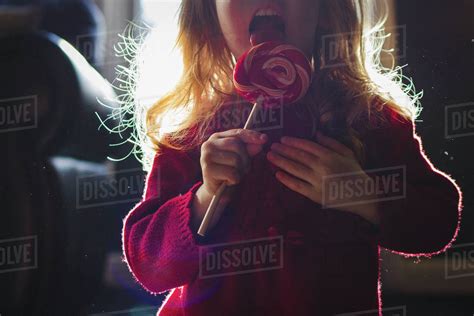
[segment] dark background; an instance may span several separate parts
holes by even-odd
[[[16,271],[0,270],[0,315],[148,315],[154,315],[164,296],[151,296],[135,283],[121,258],[121,238],[122,220],[139,199],[145,175],[136,159],[130,157],[118,162],[112,162],[106,157],[124,157],[132,147],[128,145],[113,147],[107,145],[125,140],[98,127],[95,111],[104,119],[111,110],[97,103],[98,98],[113,107],[119,105],[112,100],[121,92],[106,82],[104,78],[115,85],[115,66],[126,63],[109,53],[110,45],[119,41],[116,30],[123,30],[128,20],[141,21],[143,17],[139,0],[66,1],[0,0],[0,97],[3,107],[8,107],[11,98],[23,97],[37,105],[35,126],[18,130],[0,130],[0,246],[28,244],[37,256],[35,262],[16,265]],[[464,195],[464,206],[461,230],[453,249],[446,253],[420,262],[383,252],[382,275],[385,315],[474,315],[474,228],[473,209],[474,173],[473,160],[474,134],[454,138],[446,137],[446,110],[457,104],[470,104],[474,109],[474,0],[438,1],[392,1],[391,25],[406,31],[398,39],[398,48],[407,53],[399,56],[398,65],[405,65],[404,74],[414,80],[417,90],[425,92],[422,103],[424,109],[417,124],[417,132],[422,138],[425,151],[436,167],[452,176],[461,187]],[[114,197],[88,199],[83,191],[88,186],[115,181],[127,181],[128,188]],[[465,254],[466,269],[461,275],[452,269],[452,257]],[[62,47],[61,38],[68,40],[86,59],[77,58],[74,52]]]

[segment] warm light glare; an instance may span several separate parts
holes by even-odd
[[[138,66],[138,73],[136,91],[136,98],[141,105],[147,107],[156,101],[175,86],[181,75],[183,67],[180,51],[173,48],[178,34],[177,13],[180,1],[167,1],[145,0],[143,4],[144,21],[151,24],[152,28],[137,56]]]

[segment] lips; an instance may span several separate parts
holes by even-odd
[[[282,17],[281,17],[277,15],[271,15],[267,16],[255,16],[252,20],[249,27],[249,33],[251,34],[262,29],[265,29],[272,28],[280,32],[284,33],[285,31],[285,24]]]
[[[285,24],[281,16],[275,15],[270,15],[266,16],[255,16],[252,20],[249,27],[250,41],[253,47],[263,42],[268,41],[283,41],[285,34]]]

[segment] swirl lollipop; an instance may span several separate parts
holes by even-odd
[[[277,41],[270,41],[259,44],[253,47],[239,58],[234,73],[233,81],[237,91],[242,97],[254,104],[261,97],[263,97],[263,106],[271,107],[280,104],[290,104],[299,100],[304,97],[310,85],[312,73],[312,68],[310,63],[304,54],[294,46]]]
[[[289,45],[277,40],[271,40],[254,46],[240,57],[234,70],[233,82],[236,89],[239,94],[254,105],[245,125],[244,129],[248,128],[260,106],[267,107],[274,107],[280,104],[290,104],[299,100],[304,97],[310,85],[312,78],[312,68],[310,63],[304,54],[299,50],[293,46]],[[223,182],[213,197],[197,233],[204,236],[221,197],[227,185]]]

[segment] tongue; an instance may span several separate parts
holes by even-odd
[[[252,46],[255,46],[263,42],[270,41],[284,41],[284,32],[280,29],[276,23],[273,18],[266,18],[264,19],[260,19],[255,28],[251,33],[250,40]]]

